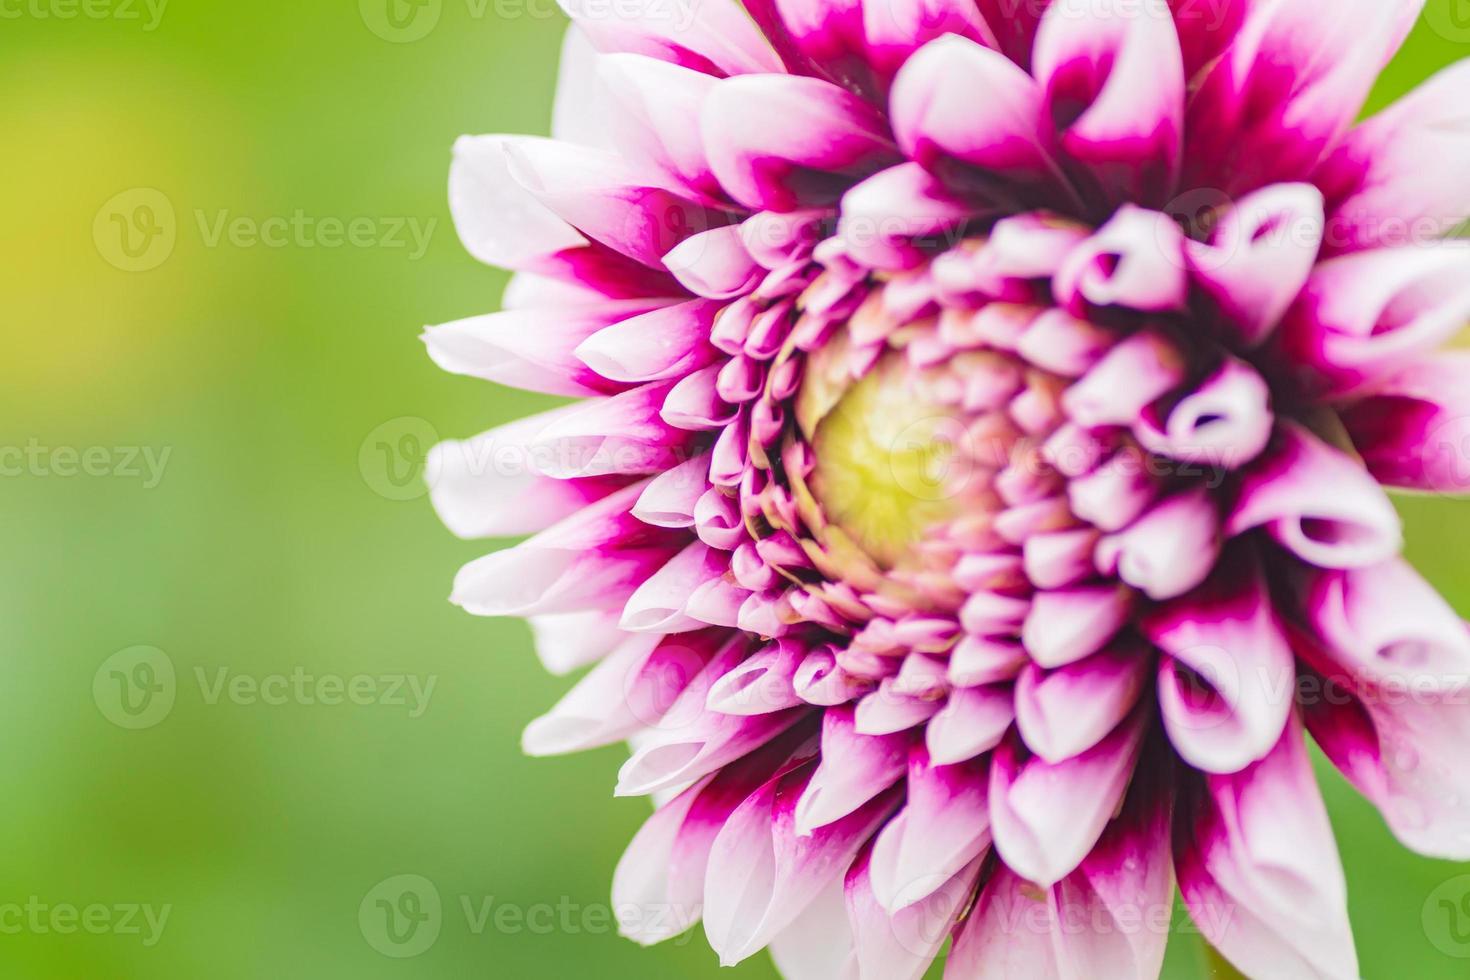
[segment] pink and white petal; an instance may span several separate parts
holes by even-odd
[[[786,928],[771,941],[769,951],[780,975],[787,980],[851,980],[857,968],[855,958],[855,942],[847,911],[845,881],[838,881],[826,887],[812,903]]]
[[[701,118],[701,128],[711,164],[723,187],[737,201],[752,208],[788,212],[834,204],[853,182],[901,160],[887,136],[887,126],[875,108],[849,92],[821,79],[781,75],[761,75],[725,79],[707,99]]]
[[[919,980],[924,976],[968,906],[980,874],[982,858],[975,858],[952,875],[927,874],[918,889],[924,894],[905,904],[896,912],[890,912],[878,898],[873,879],[876,848],[858,858],[846,876],[846,902],[856,949],[857,980]]]
[[[512,275],[503,292],[500,306],[504,310],[530,310],[542,308],[567,308],[607,302],[608,297],[592,283],[570,281],[530,272],[517,272]]]
[[[650,528],[629,513],[643,487],[636,483],[589,506],[521,544],[471,562],[458,572],[451,600],[473,614],[488,616],[524,616],[619,608],[646,578],[682,547],[679,533]]]
[[[913,739],[906,733],[881,736],[863,735],[857,731],[855,709],[848,704],[823,712],[821,761],[795,809],[797,834],[808,835],[852,813],[899,781],[906,771],[909,747]]]
[[[1262,564],[1252,548],[1237,546],[1228,551],[1211,579],[1195,592],[1150,611],[1141,624],[1144,634],[1166,654],[1159,665],[1158,696],[1165,729],[1175,750],[1191,765],[1206,772],[1235,773],[1266,756],[1276,746],[1289,719],[1294,691],[1295,670],[1291,648],[1273,606]]]
[[[723,304],[704,299],[663,307],[623,319],[591,335],[576,348],[574,355],[601,377],[620,382],[639,383],[681,377],[714,361],[719,353],[707,343],[711,327]]]
[[[932,761],[937,765],[956,765],[985,754],[1000,744],[1015,719],[1014,695],[1008,685],[979,686],[952,690],[943,710],[931,718],[925,730],[926,743]]]
[[[1384,484],[1408,489],[1458,495],[1470,493],[1470,364],[1470,352],[1447,351],[1414,363],[1375,388],[1374,394],[1346,408],[1341,415],[1355,446],[1375,479]]]
[[[1370,382],[1386,378],[1453,338],[1470,318],[1470,249],[1462,241],[1435,245],[1373,250],[1342,256],[1319,264],[1300,298],[1283,323],[1282,353],[1297,364],[1298,382],[1329,396],[1351,393]]]
[[[707,74],[657,59],[632,54],[612,54],[601,58],[599,78],[614,102],[617,114],[611,125],[613,142],[628,160],[662,175],[672,187],[681,190],[694,200],[716,205],[727,201],[709,165],[699,131],[699,115],[708,96],[719,80]]]
[[[684,610],[692,593],[710,581],[721,578],[729,570],[729,555],[695,541],[650,575],[625,605],[620,627],[628,632],[671,634],[696,631],[704,628],[707,624],[688,615]]]
[[[1470,168],[1470,107],[1464,95],[1470,88],[1470,63],[1462,62],[1445,69],[1398,103],[1357,126],[1319,169],[1313,180],[1327,191],[1332,202],[1329,251],[1340,252],[1395,245],[1412,245],[1447,236],[1470,215],[1470,191],[1463,176]]]
[[[711,946],[719,954],[722,965],[733,966],[759,951],[794,922],[834,882],[840,880],[861,848],[898,805],[901,791],[896,788],[881,793],[855,811],[809,835],[797,834],[795,807],[813,773],[810,767],[774,779],[739,806],[717,837],[710,858],[705,899],[705,931]]]
[[[1126,448],[1113,455],[1091,472],[1070,481],[1068,487],[1068,500],[1072,513],[1101,530],[1109,532],[1122,530],[1144,513],[1161,493],[1160,480],[1152,473],[1153,465],[1145,454]]]
[[[577,347],[596,333],[620,321],[647,313],[663,305],[639,299],[570,308],[506,311],[468,318],[428,328],[422,336],[432,360],[444,370],[535,392],[567,396],[605,395],[628,387],[601,376],[575,354]]]
[[[689,459],[696,442],[693,433],[666,423],[660,412],[673,385],[660,381],[606,398],[587,401],[543,429],[532,446],[532,466],[545,475],[563,479],[623,474],[642,475],[661,472]]]
[[[1454,861],[1470,860],[1470,812],[1462,803],[1470,793],[1470,768],[1463,764],[1464,747],[1470,739],[1470,684],[1462,684],[1458,692],[1442,695],[1401,693],[1389,696],[1335,670],[1328,659],[1317,653],[1315,641],[1298,635],[1298,648],[1305,658],[1333,672],[1327,676],[1310,675],[1322,685],[1312,697],[1303,697],[1306,724],[1316,742],[1353,785],[1379,808],[1393,833],[1408,847],[1425,856]]]
[[[1130,590],[1114,585],[1084,585],[1060,590],[1039,592],[1034,598],[1023,628],[1023,643],[1032,660],[1044,668],[1056,668],[1078,661],[1103,649],[1124,626],[1133,607]]]
[[[461,137],[455,144],[449,179],[449,206],[459,237],[473,257],[486,264],[508,268],[533,268],[552,255],[586,245],[587,239],[539,201],[512,178],[507,147],[519,137],[493,135]]]
[[[961,36],[947,36],[929,42],[906,63],[896,79],[889,102],[897,142],[909,158],[929,168],[949,157],[989,171],[1012,176],[1035,177],[1056,172],[1056,165],[1041,139],[1042,93],[1033,78],[1003,54]],[[985,91],[986,99],[973,99],[975,91]]]
[[[942,695],[913,693],[904,690],[898,678],[890,677],[882,680],[877,691],[867,695],[857,704],[856,723],[858,732],[872,736],[886,736],[904,732],[929,720],[943,707]]]
[[[593,610],[586,612],[532,616],[528,621],[536,654],[545,669],[554,676],[565,676],[580,668],[598,662],[631,636],[617,629],[619,614],[617,610]]]
[[[783,71],[782,63],[736,0],[673,0],[669,3],[637,5],[614,12],[595,0],[560,0],[561,6],[601,52],[640,54],[708,73],[728,75]]]
[[[1043,15],[1036,39],[1033,72],[1045,94],[1045,105],[1068,155],[1088,169],[1109,200],[1161,205],[1172,197],[1179,178],[1185,108],[1184,64],[1173,17],[1165,0],[1054,0]]]
[[[506,144],[510,175],[548,210],[585,235],[646,266],[661,270],[663,257],[688,236],[730,223],[729,216],[657,186],[650,176],[636,173],[618,153],[526,136]]]
[[[862,4],[864,44],[867,58],[883,79],[891,79],[911,62],[916,52],[935,40],[953,37],[967,39],[994,49],[996,41],[988,23],[972,0],[867,0]]]
[[[679,935],[694,925],[700,917],[697,908],[679,907],[670,902],[670,865],[680,833],[691,810],[713,777],[707,777],[655,811],[645,822],[626,849],[614,872],[612,890],[613,907],[619,911],[620,934],[644,946],[655,945]]]
[[[599,79],[602,57],[584,31],[572,25],[566,32],[562,47],[552,115],[552,134],[555,139],[584,146],[605,147],[614,145],[610,130],[607,94]]]
[[[1225,318],[1226,335],[1249,349],[1258,346],[1270,337],[1307,282],[1322,250],[1326,222],[1322,192],[1312,185],[1299,183],[1269,186],[1234,203],[1219,219],[1209,242],[1185,241],[1185,252],[1193,281],[1217,304]]]
[[[522,747],[525,754],[536,757],[570,754],[621,742],[636,732],[657,722],[657,717],[645,717],[626,695],[635,685],[664,638],[656,635],[642,635],[627,638],[572,688],[548,713],[531,722],[523,734]]]
[[[748,652],[748,641],[737,634],[737,639],[686,688],[659,721],[659,729],[634,754],[620,771],[616,796],[646,795],[692,782],[731,763],[796,726],[808,717],[811,710],[805,707],[747,717],[711,712],[706,707],[710,691],[719,680],[745,660]]]
[[[1059,763],[1079,755],[1098,744],[1133,712],[1147,683],[1153,653],[1137,642],[1121,641],[1100,653],[1049,672],[1033,664],[1021,675],[1015,690],[1016,713],[1019,732],[1027,747],[1049,763]]]
[[[464,441],[446,441],[430,450],[425,471],[430,474],[430,498],[440,519],[457,536],[468,539],[523,535],[542,531],[628,484],[628,478],[619,477],[561,480],[544,476],[532,470],[530,448],[539,432],[569,411],[564,408],[521,419]]]
[[[1231,538],[1263,526],[1274,539],[1308,563],[1326,568],[1353,568],[1377,564],[1398,554],[1403,542],[1401,520],[1386,494],[1361,465],[1294,422],[1282,422],[1268,452],[1245,471],[1234,509],[1225,522],[1225,534]]]
[[[913,162],[889,168],[858,184],[843,197],[837,235],[845,243],[848,256],[866,267],[894,271],[918,267],[924,260],[926,251],[910,242],[954,230],[979,211],[977,206],[957,196],[925,169]]]
[[[663,257],[663,263],[681,284],[693,294],[711,299],[728,300],[745,294],[755,287],[765,275],[765,271],[745,246],[741,225],[726,225],[721,227],[692,234]]]
[[[907,785],[908,796],[905,808],[888,823],[875,839],[868,870],[872,894],[878,904],[892,916],[928,898],[988,851],[991,842],[987,809],[989,760],[974,760],[956,765],[936,765],[923,745],[915,744],[910,757]]]
[[[1243,361],[1227,356],[1226,360],[1190,394],[1181,399],[1169,409],[1165,420],[1153,409],[1146,410],[1133,426],[1133,433],[1143,447],[1152,453],[1187,462],[1201,463],[1228,470],[1239,469],[1254,460],[1269,444],[1275,423],[1270,388],[1257,370]]]
[[[1194,833],[1181,835],[1176,857],[1181,892],[1195,922],[1207,940],[1245,975],[1290,978],[1335,978],[1347,980],[1360,976],[1346,904],[1346,886],[1332,831],[1307,753],[1299,723],[1289,725],[1278,746],[1264,759],[1239,774],[1209,777],[1206,810]]]
[[[639,520],[654,526],[673,529],[694,527],[695,521],[694,511],[699,500],[709,488],[708,474],[709,456],[703,455],[694,457],[655,477],[647,483],[632,512]]]
[[[1119,306],[1143,312],[1176,312],[1187,306],[1188,294],[1183,232],[1169,215],[1125,204],[1107,224],[1071,252],[1055,276],[1053,287],[1058,301],[1079,316],[1085,314],[1089,305],[1097,307]]]
[[[1251,4],[1230,46],[1199,83],[1190,102],[1187,184],[1217,188],[1233,196],[1276,182],[1306,179],[1343,137],[1361,109],[1374,82],[1398,48],[1425,0],[1298,0],[1287,2]]]
[[[1049,904],[1038,888],[1004,865],[998,865],[981,891],[974,908],[957,933],[944,972],[944,980],[1013,980],[1024,977],[1030,980],[1073,980],[1061,970],[1053,937],[1055,924]]]
[[[1107,739],[1085,753],[1054,765],[1035,756],[1023,762],[1018,745],[1007,740],[996,750],[991,767],[990,808],[995,847],[1007,865],[1028,880],[1044,886],[1055,884],[1076,869],[1095,845],[1115,812],[1123,801],[1141,752],[1147,725],[1146,716],[1141,711],[1118,727]]]
[[[753,655],[739,667],[727,674],[710,690],[706,706],[711,710],[734,715],[759,715],[788,709],[804,703],[795,691],[794,678],[808,654],[806,645],[788,640],[781,640],[767,646]]]
[[[1212,492],[1202,487],[1168,497],[1156,504],[1126,529],[1103,539],[1097,547],[1098,566],[1107,574],[1114,574],[1155,601],[1164,601],[1185,594],[1204,582],[1213,569],[1222,549],[1219,509]]]
[[[1183,383],[1188,375],[1184,355],[1174,342],[1157,330],[1144,330],[1119,343],[1080,380],[1067,389],[1062,398],[1063,409],[1074,422],[1089,428],[1111,425],[1130,425],[1145,408]]]
[[[1369,567],[1337,572],[1304,571],[1298,599],[1300,618],[1313,627],[1321,640],[1321,649],[1335,667],[1377,688],[1446,696],[1462,690],[1470,679],[1470,627],[1438,592],[1409,563],[1399,558]]]

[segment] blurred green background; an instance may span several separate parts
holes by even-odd
[[[545,131],[562,21],[549,0],[426,0],[392,22],[385,1],[154,0],[6,0],[0,7],[0,170],[0,307],[6,338],[0,365],[0,445],[28,452],[22,475],[0,478],[0,639],[11,672],[0,687],[0,741],[9,760],[0,823],[0,975],[12,978],[708,977],[718,972],[701,938],[646,952],[614,936],[602,911],[614,862],[647,811],[645,801],[610,799],[619,751],[538,763],[519,756],[518,732],[567,686],[539,669],[523,624],[472,619],[445,601],[454,570],[487,547],[453,540],[416,493],[415,440],[467,435],[537,408],[540,400],[438,372],[420,348],[419,326],[494,309],[504,278],[464,255],[449,225],[444,190],[450,143],[460,132]],[[1373,812],[1332,775],[1326,782],[1348,873],[1366,976],[1465,977],[1470,944],[1434,921],[1437,897],[1470,894],[1466,869],[1414,858],[1393,842]],[[1420,500],[1407,505],[1415,560],[1468,612],[1470,505]],[[359,919],[401,874],[432,881],[443,903],[437,940],[409,960]],[[1430,16],[1384,79],[1376,105],[1470,51],[1470,18],[1459,0],[1431,0]],[[270,686],[276,674],[342,683],[397,674],[435,687],[422,712],[370,679],[355,703],[322,704]],[[103,909],[70,934],[15,918],[36,906]],[[1203,976],[1199,947],[1185,934],[1170,953],[1169,977]],[[499,906],[555,909],[555,923],[492,919]],[[129,904],[169,912],[161,931],[125,916]],[[723,976],[773,977],[763,957]],[[493,901],[489,926],[465,919],[462,900],[477,914]]]

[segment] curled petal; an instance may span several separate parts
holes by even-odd
[[[955,228],[977,211],[973,205],[957,197],[932,175],[917,164],[909,163],[887,169],[856,186],[842,198],[842,215],[837,234],[846,243],[849,257],[871,268],[897,270],[915,267],[924,260],[924,252],[911,242]]]
[[[1277,743],[1288,721],[1293,697],[1294,665],[1291,649],[1276,614],[1259,558],[1249,547],[1237,546],[1230,550],[1206,585],[1149,613],[1141,623],[1145,635],[1166,654],[1159,664],[1158,697],[1165,728],[1175,749],[1191,765],[1206,772],[1235,773],[1266,756]]]
[[[1226,535],[1232,537],[1262,526],[1279,542],[1308,563],[1327,568],[1351,568],[1377,564],[1397,554],[1402,544],[1402,523],[1386,494],[1360,465],[1295,423],[1282,423],[1272,448],[1245,473],[1235,508],[1226,521]]]
[[[1160,204],[1171,196],[1178,180],[1182,149],[1186,81],[1179,39],[1171,13],[1164,0],[1102,0],[1053,0],[1043,16],[1036,40],[1033,71],[1045,94],[1045,104],[1068,155],[1087,166],[1110,199]]]
[[[640,55],[614,54],[601,57],[598,78],[624,116],[613,121],[612,137],[625,158],[662,175],[672,187],[682,191],[693,200],[719,205],[726,199],[713,173],[699,136],[698,115],[718,79],[698,71]]]
[[[1033,177],[1055,171],[1056,167],[1038,136],[1043,109],[1041,92],[1033,78],[1001,53],[956,35],[933,40],[905,63],[894,84],[890,105],[895,135],[906,156],[929,168],[947,157],[1005,175]],[[977,101],[971,95],[984,90],[987,98]]]
[[[1181,891],[1194,921],[1208,941],[1247,976],[1353,979],[1360,976],[1346,906],[1346,887],[1330,824],[1307,754],[1300,725],[1293,722],[1269,756],[1239,774],[1209,776],[1205,812],[1180,839],[1176,857]]]
[[[1206,579],[1214,567],[1221,550],[1220,517],[1213,495],[1205,488],[1175,494],[1157,504],[1125,530],[1103,539],[1098,546],[1098,565],[1109,574],[1115,574],[1156,601],[1172,599],[1192,590]]]
[[[820,79],[778,75],[728,78],[710,96],[703,111],[701,127],[712,165],[724,188],[739,202],[753,208],[788,212],[835,203],[855,178],[866,176],[900,160],[885,134],[886,127],[876,110],[853,94]]]
[[[1391,486],[1450,494],[1470,494],[1470,356],[1470,352],[1451,351],[1414,363],[1375,388],[1375,393],[1347,408],[1341,415],[1355,446],[1376,480]]]
[[[1183,383],[1187,373],[1184,357],[1176,345],[1159,331],[1147,330],[1133,335],[1116,346],[1080,380],[1067,389],[1062,398],[1062,405],[1069,417],[1080,425],[1090,428],[1106,425],[1130,425],[1145,408]]]
[[[1234,203],[1220,218],[1208,242],[1185,241],[1185,251],[1193,281],[1218,305],[1226,320],[1227,334],[1249,349],[1258,346],[1272,334],[1308,280],[1321,252],[1325,227],[1324,203],[1321,191],[1308,184],[1285,184],[1268,187]]]
[[[1150,408],[1134,423],[1133,432],[1141,445],[1152,453],[1183,461],[1201,463],[1225,469],[1238,469],[1255,459],[1268,445],[1274,426],[1270,389],[1259,373],[1247,363],[1228,356],[1219,369],[1169,410],[1165,420]]]
[[[1298,380],[1318,392],[1335,395],[1353,392],[1369,382],[1387,377],[1458,334],[1470,317],[1470,248],[1459,243],[1359,252],[1318,264],[1302,295],[1283,323],[1282,350],[1298,365]]]
[[[1470,684],[1470,629],[1440,594],[1403,559],[1393,559],[1378,565],[1346,571],[1308,573],[1299,598],[1301,617],[1313,626],[1321,640],[1320,649],[1335,667],[1367,683],[1437,695],[1452,694]]]
[[[725,575],[729,568],[729,555],[697,541],[688,546],[650,576],[628,600],[620,624],[622,629],[632,632],[670,634],[700,630],[707,624],[685,612],[690,596],[702,586]]]
[[[741,226],[727,225],[722,227],[694,234],[683,241],[663,257],[663,263],[681,284],[695,295],[715,299],[728,299],[744,294],[758,283],[765,272],[744,245]]]
[[[1058,301],[1081,314],[1089,303],[1098,307],[1120,306],[1144,312],[1165,312],[1182,310],[1188,297],[1183,234],[1178,224],[1166,214],[1125,205],[1106,225],[1071,252],[1057,274],[1053,285]]]
[[[575,349],[576,356],[601,377],[621,382],[639,383],[680,377],[713,361],[717,355],[708,340],[714,320],[722,305],[710,300],[698,299],[622,319],[592,334]]]
[[[804,661],[807,651],[804,645],[784,640],[770,645],[755,654],[739,667],[724,676],[710,691],[707,702],[709,709],[728,714],[755,715],[784,710],[802,704],[802,699],[795,693],[794,676]]]

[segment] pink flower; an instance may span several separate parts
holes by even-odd
[[[553,140],[494,136],[461,139],[450,176],[451,206],[465,244],[478,259],[517,270],[503,311],[429,329],[429,353],[448,370],[583,401],[436,451],[434,499],[447,525],[466,536],[533,535],[462,569],[452,598],[476,615],[529,617],[549,669],[592,668],[524,737],[532,755],[633,742],[616,790],[662,800],[617,871],[614,896],[628,936],[653,943],[702,922],[726,964],[768,948],[792,980],[919,978],[952,935],[946,977],[1153,977],[1159,973],[1176,882],[1207,940],[1252,977],[1357,977],[1342,871],[1304,745],[1307,731],[1413,849],[1436,857],[1469,859],[1470,631],[1399,555],[1402,528],[1383,486],[1451,493],[1470,489],[1470,360],[1434,353],[1470,320],[1470,248],[1444,237],[1470,213],[1470,74],[1462,64],[1385,113],[1354,125],[1369,88],[1412,24],[1423,0],[1247,0],[1210,4],[1146,0],[690,0],[618,6],[565,0],[575,25],[567,41]]]

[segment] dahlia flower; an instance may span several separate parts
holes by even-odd
[[[1357,977],[1344,877],[1306,744],[1309,735],[1416,852],[1469,859],[1470,631],[1401,557],[1401,524],[1384,487],[1458,493],[1470,477],[1470,352],[1435,353],[1470,320],[1470,250],[1451,235],[1470,210],[1470,65],[1449,69],[1392,109],[1357,123],[1368,90],[1417,18],[1423,0],[674,0],[643,5],[566,0],[571,20],[552,138],[466,137],[455,146],[449,197],[459,232],[474,257],[516,271],[501,311],[431,328],[424,338],[434,360],[452,372],[580,401],[434,451],[433,502],[462,537],[531,536],[463,568],[452,600],[475,615],[528,617],[549,670],[591,669],[524,737],[539,756],[631,742],[615,791],[659,802],[613,876],[623,932],[649,944],[702,925],[724,964],[767,950],[791,980],[920,978],[949,942],[945,977],[1156,977],[1177,887],[1208,943],[1250,977]]]

